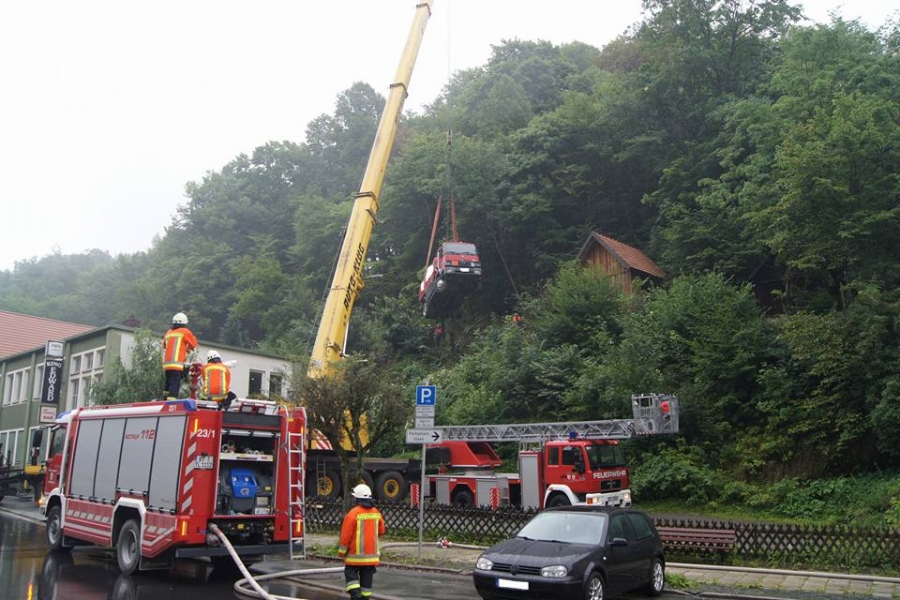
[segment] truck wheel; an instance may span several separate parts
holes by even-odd
[[[571,503],[566,495],[562,494],[557,494],[552,496],[547,505],[548,507],[552,507],[571,506]]]
[[[339,472],[332,468],[326,468],[323,473],[319,473],[315,488],[317,497],[327,499],[331,499],[340,497],[341,491],[341,481]]]
[[[475,499],[474,494],[467,488],[457,492],[453,495],[452,504],[464,507],[474,507],[475,503]]]
[[[129,519],[123,526],[120,531],[116,545],[116,555],[118,564],[122,573],[130,575],[136,571],[139,565],[140,559],[140,528],[138,522],[133,519]]]
[[[72,549],[64,545],[64,537],[61,522],[61,509],[58,505],[53,507],[48,511],[45,530],[47,542],[51,551],[60,551],[65,552]]]
[[[376,493],[378,500],[385,501],[400,501],[406,496],[408,489],[408,485],[403,475],[397,471],[386,471],[378,475],[376,482]]]

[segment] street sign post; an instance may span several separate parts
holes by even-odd
[[[406,444],[433,444],[443,442],[443,431],[440,429],[429,428],[427,429],[406,429]]]
[[[418,385],[416,389],[416,429],[406,430],[406,444],[422,444],[421,473],[419,508],[419,525],[418,556],[421,560],[422,554],[424,515],[424,499],[426,495],[426,453],[425,444],[440,442],[443,437],[442,432],[433,428],[436,402],[436,385]]]

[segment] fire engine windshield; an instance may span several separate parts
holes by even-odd
[[[591,445],[586,448],[591,469],[594,470],[603,467],[623,466],[626,464],[624,453],[621,447],[617,445]]]

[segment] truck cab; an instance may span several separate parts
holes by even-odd
[[[632,503],[629,488],[629,474],[623,450],[616,440],[557,440],[545,443],[542,453],[542,480],[545,486],[544,506],[554,506],[580,504],[588,504],[614,506],[628,506]]]
[[[427,268],[420,286],[419,299],[423,306],[423,315],[427,318],[440,318],[452,316],[459,308],[465,296],[480,285],[482,271],[477,249],[474,244],[463,242],[444,242],[439,248],[437,253],[431,264]]]

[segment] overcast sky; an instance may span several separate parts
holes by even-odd
[[[302,142],[307,123],[321,114],[331,114],[338,94],[362,80],[386,96],[415,12],[415,0],[247,0],[110,1],[9,1],[0,4],[0,230],[0,270],[11,269],[15,262],[56,252],[79,253],[95,247],[116,254],[147,250],[170,223],[177,207],[185,202],[184,185],[271,140]],[[579,40],[600,48],[641,18],[641,0],[436,0],[412,79],[405,109],[415,110],[435,99],[453,71],[485,64],[493,46],[506,39],[547,40],[557,44]],[[859,18],[873,30],[895,12],[893,0],[808,0],[803,3],[810,19],[825,23],[836,9],[845,18]]]

